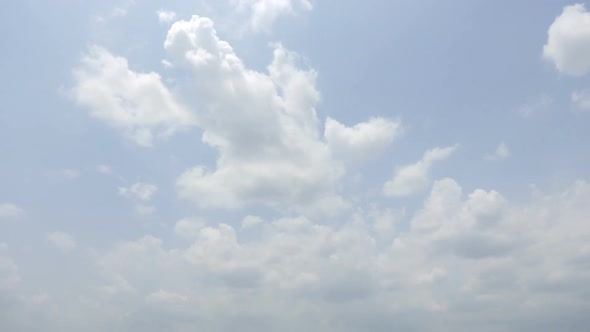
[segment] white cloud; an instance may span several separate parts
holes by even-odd
[[[96,167],[96,171],[99,173],[104,174],[112,174],[112,168],[108,165],[97,165]]]
[[[51,302],[16,315],[4,308],[13,300],[0,293],[0,310],[7,319],[26,317],[27,322],[53,320],[38,330],[61,331],[88,329],[98,331],[233,331],[238,330],[275,331],[287,326],[294,331],[340,331],[344,332],[405,330],[434,331],[443,326],[450,331],[499,330],[537,331],[540,325],[555,330],[581,330],[588,325],[590,258],[588,216],[590,212],[590,184],[581,180],[559,193],[539,194],[526,204],[511,204],[498,191],[479,189],[467,192],[452,178],[435,181],[424,204],[415,210],[357,206],[338,218],[315,218],[304,209],[289,210],[298,204],[336,210],[349,203],[339,196],[338,184],[346,169],[346,161],[375,154],[399,134],[399,123],[379,118],[348,127],[329,117],[323,134],[315,109],[320,97],[315,87],[315,71],[299,69],[296,55],[275,44],[273,61],[266,72],[247,69],[228,43],[219,40],[209,19],[195,17],[190,21],[173,24],[165,44],[175,67],[187,69],[195,78],[182,100],[197,100],[201,108],[193,108],[205,142],[219,154],[211,170],[200,165],[178,177],[178,192],[201,206],[230,207],[256,203],[247,213],[258,213],[256,204],[282,205],[276,217],[240,216],[223,212],[226,223],[212,223],[199,218],[182,219],[174,224],[174,233],[187,241],[150,235],[87,251],[93,278],[79,278],[82,268],[50,271],[47,284],[55,288],[52,274],[76,272],[75,283],[67,283],[68,292],[55,292]],[[382,189],[386,195],[406,195],[428,187],[433,163],[450,157],[457,146],[427,150],[419,162],[400,168]],[[19,279],[17,265],[3,253],[7,246],[0,244],[0,288],[13,289]],[[158,189],[154,185],[139,183],[118,189],[120,194],[142,204],[150,201]],[[118,75],[135,77],[120,84],[126,85],[143,80],[168,92],[156,74],[135,74],[125,66],[98,66],[101,72],[108,68],[119,68]],[[119,127],[129,135],[144,127],[152,134],[166,129],[146,124],[141,116]],[[67,233],[48,233],[47,239],[66,252],[77,245]],[[106,85],[107,97],[130,89]],[[115,98],[123,113],[139,110]],[[152,104],[143,95],[130,98],[149,108]],[[23,330],[6,328],[0,319],[0,330]],[[101,98],[88,90],[88,98]],[[507,148],[494,154],[509,155]],[[151,211],[149,205],[137,205]]]
[[[590,70],[590,14],[582,3],[564,7],[563,11],[550,26],[548,32],[548,39],[543,49],[543,56],[554,63],[556,67],[559,71],[569,75],[580,76],[587,74]]]
[[[327,117],[325,124],[324,136],[333,154],[338,158],[348,162],[353,161],[362,160],[376,156],[389,144],[402,133],[402,128],[399,122],[389,120],[382,118],[371,118],[369,121],[357,124],[352,127],[347,127],[336,120]]]
[[[480,221],[480,226],[487,228],[488,224],[498,220],[500,216],[504,213],[508,203],[504,197],[499,193],[493,190],[491,191],[486,191],[481,189],[477,189],[469,195],[467,200],[464,205],[464,210],[470,215],[476,218]]]
[[[150,201],[153,195],[157,192],[158,188],[156,185],[144,183],[139,182],[134,184],[129,187],[119,187],[118,189],[119,195],[129,198],[142,201]]]
[[[252,228],[264,223],[264,221],[261,217],[249,215],[245,217],[244,218],[241,223],[241,227],[244,228]]]
[[[581,180],[556,193],[538,194],[525,204],[511,204],[497,191],[480,189],[466,193],[456,181],[447,178],[435,182],[423,206],[414,212],[398,216],[400,228],[381,228],[379,219],[395,212],[372,207],[368,212],[361,208],[333,223],[301,216],[266,220],[253,232],[226,224],[202,225],[192,228],[190,241],[178,246],[174,239],[162,240],[150,235],[91,251],[89,267],[99,266],[95,274],[106,280],[80,279],[70,287],[74,296],[57,296],[49,289],[50,303],[40,303],[27,317],[51,314],[51,324],[58,320],[60,327],[81,326],[89,321],[109,321],[109,330],[193,330],[195,326],[217,331],[234,331],[236,325],[255,327],[259,332],[274,331],[276,326],[292,326],[304,331],[329,330],[349,332],[366,331],[367,326],[385,326],[388,331],[401,318],[406,329],[432,331],[439,327],[441,318],[452,331],[470,331],[489,322],[510,319],[510,326],[521,326],[520,331],[537,331],[528,322],[535,316],[553,327],[563,321],[564,314],[576,321],[587,322],[590,263],[589,229],[586,222],[589,212],[590,184]],[[0,282],[6,290],[20,286],[17,266],[0,250]],[[61,330],[49,324],[45,330]],[[69,311],[54,311],[56,305]]]
[[[23,209],[16,205],[11,203],[0,203],[0,219],[11,219],[18,218],[24,216],[25,212]]]
[[[310,0],[235,0],[233,1],[238,11],[246,12],[249,16],[249,24],[251,29],[255,31],[264,31],[268,32],[278,17],[286,15],[291,15],[295,14],[297,10],[303,10],[310,11],[313,7]]]
[[[268,74],[247,69],[228,43],[219,39],[210,19],[194,16],[191,20],[176,22],[170,29],[165,44],[175,66],[181,66],[193,73],[196,77],[207,76],[207,82],[195,80],[192,88],[203,107],[204,113],[199,115],[199,124],[203,130],[203,142],[216,149],[219,153],[215,171],[199,166],[187,171],[178,178],[177,183],[180,195],[206,207],[239,207],[246,203],[278,204],[288,202],[290,206],[307,205],[319,200],[336,200],[334,188],[337,179],[345,173],[343,167],[333,160],[328,146],[322,139],[319,132],[319,121],[314,109],[320,97],[315,87],[316,73],[312,70],[302,70],[296,67],[297,56],[280,45],[274,45],[274,59],[268,67]]]
[[[426,151],[421,160],[413,164],[404,166],[398,169],[392,179],[389,180],[384,184],[383,191],[386,196],[400,197],[401,196],[408,196],[426,188],[430,182],[429,177],[430,170],[434,162],[446,159],[456,150],[457,145],[441,148],[436,148]]]
[[[159,22],[162,23],[170,23],[176,20],[176,14],[174,11],[164,10],[158,10],[157,13]]]
[[[79,104],[90,108],[92,115],[122,130],[139,144],[150,145],[155,132],[164,137],[186,127],[197,125],[203,130],[202,141],[217,150],[219,154],[214,170],[198,165],[184,172],[177,180],[178,195],[192,200],[202,207],[216,207],[235,208],[251,203],[260,203],[312,212],[334,214],[349,206],[337,193],[337,180],[346,173],[344,160],[372,156],[394,139],[400,132],[399,123],[380,118],[373,118],[367,122],[348,127],[328,118],[325,138],[320,132],[320,123],[315,110],[319,97],[315,84],[317,74],[314,70],[297,68],[301,59],[278,44],[274,45],[273,60],[264,73],[246,68],[227,42],[219,39],[210,19],[194,15],[190,21],[178,21],[171,26],[164,44],[173,66],[194,75],[195,80],[185,80],[177,91],[192,91],[181,98],[196,112],[189,114],[162,83],[159,75],[154,73],[136,73],[130,70],[126,60],[112,55],[104,49],[93,47],[74,73],[77,83],[72,92]],[[129,191],[125,188],[120,188],[121,195]],[[207,77],[206,82],[199,77]]]
[[[191,115],[175,98],[173,94],[162,84],[160,75],[153,72],[147,73],[138,73],[130,70],[126,59],[112,55],[106,50],[94,45],[83,58],[79,67],[74,70],[75,85],[71,90],[72,96],[79,105],[90,110],[91,115],[121,130],[138,144],[151,147],[154,137],[166,137],[177,131],[195,124]]]
[[[590,91],[586,90],[582,91],[575,91],[572,93],[571,100],[576,109],[583,111],[590,111]]]
[[[500,143],[497,147],[493,153],[485,155],[485,159],[488,160],[500,160],[505,159],[510,156],[510,152],[508,148],[505,143]]]
[[[70,234],[59,231],[54,232],[46,234],[46,239],[53,245],[62,251],[67,253],[74,249],[77,245],[75,240]]]
[[[117,309],[124,309],[132,300],[166,305],[174,314],[159,323],[174,329],[180,315],[193,322],[202,314],[210,321],[219,322],[236,319],[243,325],[261,314],[283,323],[301,324],[301,330],[365,331],[368,323],[377,320],[389,328],[393,322],[384,317],[406,317],[405,326],[421,330],[436,330],[439,314],[444,316],[453,331],[469,331],[474,325],[509,317],[523,323],[538,313],[552,313],[550,319],[560,322],[567,311],[578,319],[585,317],[585,310],[570,312],[572,308],[586,307],[590,304],[584,294],[590,290],[586,281],[590,273],[590,246],[585,245],[590,232],[584,223],[589,212],[590,184],[580,180],[562,192],[539,196],[521,206],[510,204],[499,192],[477,189],[465,196],[460,184],[447,178],[435,182],[423,206],[406,220],[411,228],[384,233],[374,227],[376,213],[359,212],[331,225],[304,217],[280,218],[259,225],[261,232],[256,239],[227,224],[199,228],[188,247],[166,249],[162,241],[152,236],[124,243],[96,256],[105,273],[127,280],[137,292],[121,294],[117,301],[109,301]],[[345,328],[340,324],[343,320],[356,323]],[[274,323],[257,330],[273,331]],[[298,313],[293,319],[293,303],[297,303]],[[510,303],[530,303],[515,308]],[[465,308],[470,308],[469,319],[465,319]],[[191,308],[202,308],[197,315]],[[233,330],[230,326],[219,329],[225,331]],[[377,317],[370,315],[376,312],[383,313]]]

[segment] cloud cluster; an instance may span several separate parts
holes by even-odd
[[[202,206],[236,207],[246,202],[298,202],[329,194],[334,182],[343,172],[340,166],[332,162],[329,149],[320,138],[315,108],[319,95],[315,88],[316,72],[308,70],[301,70],[296,67],[296,55],[286,50],[280,45],[275,45],[273,62],[268,68],[268,74],[247,69],[228,43],[219,39],[210,19],[194,16],[191,20],[176,22],[169,31],[165,45],[174,63],[194,74],[194,90],[204,107],[199,116],[199,124],[203,130],[203,142],[218,150],[219,154],[215,170],[210,171],[199,165],[181,175],[177,182],[181,195],[192,199]]]
[[[66,326],[85,319],[109,321],[115,329],[155,331],[161,328],[183,331],[198,325],[217,331],[228,331],[240,325],[259,331],[274,331],[278,325],[310,330],[363,331],[370,325],[377,331],[385,331],[394,326],[420,330],[435,330],[442,321],[453,331],[470,331],[476,326],[486,326],[485,331],[502,331],[508,326],[518,326],[523,331],[536,331],[536,322],[559,325],[566,314],[573,326],[579,327],[588,322],[586,311],[590,306],[586,295],[590,289],[585,281],[590,275],[590,248],[586,243],[590,231],[585,222],[590,211],[586,203],[590,197],[590,184],[580,181],[556,194],[537,193],[530,203],[519,206],[510,204],[497,191],[477,189],[465,196],[460,185],[449,177],[435,182],[422,208],[406,218],[397,221],[398,230],[385,234],[374,228],[378,222],[375,212],[361,209],[338,224],[327,224],[301,216],[275,219],[266,223],[252,222],[258,226],[254,235],[251,228],[240,229],[225,223],[216,224],[196,219],[179,221],[174,228],[178,235],[189,241],[187,246],[174,246],[157,237],[150,235],[95,252],[92,257],[105,283],[95,283],[95,296],[77,304],[79,315],[59,318]],[[53,300],[48,300],[43,307],[47,311]]]
[[[274,45],[272,62],[267,68],[267,72],[260,72],[247,68],[228,43],[219,38],[209,18],[194,16],[189,20],[176,22],[170,28],[164,45],[173,65],[191,74],[193,78],[176,90],[190,91],[190,95],[184,95],[185,106],[180,103],[155,73],[137,73],[130,70],[126,60],[95,46],[82,60],[82,66],[75,71],[76,85],[72,91],[78,103],[89,108],[92,115],[122,130],[141,145],[151,145],[155,133],[163,137],[183,128],[197,126],[203,130],[202,141],[220,153],[214,170],[200,165],[186,171],[176,180],[179,194],[203,207],[235,208],[248,203],[299,206],[345,206],[335,189],[337,180],[345,174],[346,163],[375,155],[401,133],[399,122],[381,118],[372,118],[367,122],[348,127],[331,118],[326,119],[324,134],[320,132],[320,121],[315,113],[319,97],[315,84],[317,74],[313,69],[299,69],[299,57],[279,44]]]
[[[0,310],[11,314],[0,320],[0,330],[18,330],[15,317],[34,317],[39,329],[54,331],[89,329],[99,331],[194,331],[196,326],[205,331],[381,331],[402,330],[433,331],[443,327],[453,331],[538,331],[540,325],[561,331],[578,331],[588,326],[590,262],[589,229],[586,221],[590,211],[590,183],[580,180],[558,193],[535,193],[530,203],[512,204],[498,191],[480,188],[466,193],[452,177],[432,181],[431,169],[436,162],[448,159],[459,145],[431,148],[417,162],[399,167],[382,188],[384,196],[401,197],[431,189],[422,205],[415,210],[348,201],[339,186],[352,165],[375,157],[403,133],[401,122],[376,116],[358,124],[346,125],[330,117],[322,122],[315,111],[321,97],[316,87],[317,72],[301,64],[305,61],[279,44],[272,45],[272,60],[264,72],[247,67],[229,43],[219,38],[210,19],[197,16],[171,24],[164,44],[168,65],[187,74],[172,86],[158,74],[132,71],[126,59],[97,46],[91,47],[74,72],[75,84],[71,91],[74,100],[96,118],[116,128],[140,145],[147,146],[180,130],[200,129],[203,142],[218,154],[214,166],[196,165],[176,177],[178,196],[193,201],[198,208],[244,208],[251,214],[217,223],[200,216],[182,218],[173,225],[161,224],[169,232],[164,235],[145,234],[133,240],[97,248],[85,248],[64,231],[46,234],[47,240],[65,253],[79,248],[92,275],[77,296],[68,297],[56,290],[47,290],[50,295],[19,298],[7,304],[2,301],[5,290],[21,281],[16,264],[0,249]],[[583,55],[587,14],[583,5],[567,6],[550,28],[544,55],[566,74],[584,75],[590,68]],[[294,12],[294,6],[311,9],[310,1],[271,0],[243,0],[236,3],[252,13],[251,28],[262,31],[280,15]],[[155,184],[139,183],[119,188],[119,194],[134,201],[141,213],[153,212],[153,206],[145,206],[159,189]],[[0,205],[0,217],[11,218],[23,213],[12,203]],[[488,159],[502,159],[510,155],[507,146],[501,143]],[[274,207],[272,215],[257,216],[259,205]],[[350,213],[327,216],[315,210],[340,211],[347,207]],[[172,13],[160,12],[160,22],[172,22]],[[113,172],[108,166],[99,166],[96,171],[106,174]],[[582,94],[571,97],[584,106]]]
[[[454,330],[466,330],[464,315],[467,308],[472,308],[468,315],[485,325],[497,320],[547,315],[544,319],[557,319],[569,308],[588,308],[590,304],[582,294],[590,290],[582,280],[590,275],[590,248],[584,243],[590,232],[584,221],[589,212],[586,202],[590,197],[590,184],[580,181],[557,195],[540,195],[527,206],[510,206],[499,192],[477,189],[465,197],[460,186],[454,180],[446,178],[435,182],[424,206],[409,219],[409,230],[393,232],[388,238],[379,237],[373,226],[376,221],[366,212],[359,212],[339,225],[326,225],[305,217],[281,218],[262,225],[258,238],[250,240],[229,224],[207,225],[194,234],[193,243],[184,249],[165,249],[162,240],[150,237],[128,243],[107,253],[100,259],[105,272],[122,276],[141,293],[161,292],[162,302],[184,303],[186,307],[226,308],[221,312],[209,308],[208,315],[214,319],[240,319],[246,322],[260,315],[288,320],[294,306],[310,317],[308,328],[319,326],[322,315],[327,326],[338,329],[338,322],[349,315],[368,324],[367,315],[374,311],[396,316],[409,311],[422,316],[444,317],[457,324]],[[192,315],[180,308],[168,307],[181,315]],[[152,275],[140,275],[146,268],[151,263]],[[346,331],[358,331],[358,326],[341,327]],[[421,322],[414,318],[413,323],[419,329]],[[428,330],[435,327],[426,323],[422,327]],[[513,303],[522,303],[522,307],[514,308]],[[584,319],[580,312],[577,319]]]

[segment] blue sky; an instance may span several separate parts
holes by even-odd
[[[515,331],[578,331],[588,324],[590,277],[589,179],[590,53],[590,4],[581,2],[403,1],[240,0],[212,1],[95,1],[59,1],[48,4],[28,0],[5,4],[0,21],[6,46],[0,54],[3,77],[0,91],[0,329],[14,331],[187,331],[274,330],[345,331]]]

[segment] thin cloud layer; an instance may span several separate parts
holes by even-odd
[[[302,10],[309,11],[314,9],[310,0],[234,0],[232,1],[238,12],[245,12],[248,16],[248,22],[249,28],[256,32],[269,32],[273,24],[280,16],[289,15],[293,15],[298,11]]]

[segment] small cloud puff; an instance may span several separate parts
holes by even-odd
[[[158,187],[152,184],[143,183],[139,182],[140,183],[136,183],[129,187],[119,187],[118,189],[119,195],[132,199],[143,201],[151,201],[152,197],[157,191]]]
[[[487,160],[500,160],[508,158],[510,156],[510,152],[506,144],[502,143],[497,146],[497,147],[493,153],[487,154],[484,158]]]
[[[430,170],[435,162],[438,161],[444,160],[451,156],[458,146],[459,145],[455,145],[442,148],[435,148],[425,152],[421,160],[415,163],[404,166],[398,169],[392,179],[388,180],[383,187],[383,192],[386,196],[397,197],[407,196],[427,188],[430,182],[429,177]]]
[[[548,38],[543,50],[543,54],[544,58],[552,62],[560,72],[573,76],[582,76],[590,73],[590,14],[582,3],[563,7],[563,12],[555,20],[548,29]]]
[[[157,13],[158,19],[160,23],[170,23],[176,20],[176,14],[174,11],[164,10],[158,10]]]

